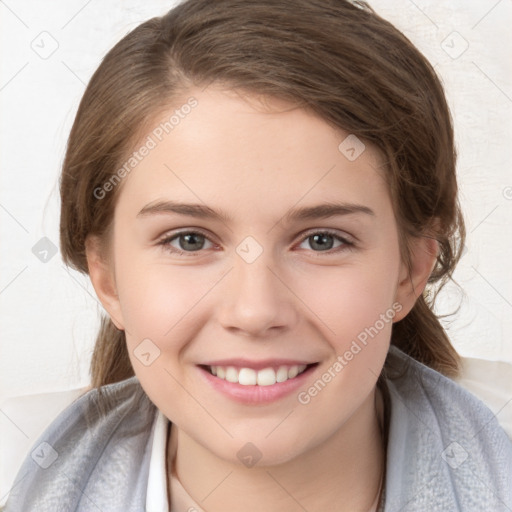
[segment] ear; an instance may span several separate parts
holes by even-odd
[[[410,248],[410,273],[405,262],[402,261],[398,285],[396,292],[395,300],[402,305],[402,309],[394,316],[394,322],[401,320],[409,313],[418,298],[423,293],[429,277],[435,265],[439,247],[437,242],[434,238],[428,237],[418,237],[411,240],[409,244]]]
[[[89,275],[97,296],[113,322],[118,329],[124,330],[124,324],[119,300],[116,287],[113,265],[105,255],[100,239],[97,235],[88,235],[85,242],[86,256],[88,265]]]

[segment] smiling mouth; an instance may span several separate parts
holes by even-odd
[[[245,367],[238,368],[233,366],[220,366],[200,365],[201,368],[217,378],[229,382],[246,386],[269,386],[291,380],[304,373],[313,367],[317,366],[318,363],[304,365],[281,365],[275,368],[269,367],[258,370]]]

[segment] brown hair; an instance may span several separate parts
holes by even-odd
[[[60,184],[62,202],[60,226],[61,250],[65,263],[86,274],[88,270],[84,244],[87,234],[101,235],[106,244],[120,185],[99,200],[94,192],[112,177],[156,113],[161,112],[193,85],[202,87],[214,82],[236,90],[288,100],[299,107],[310,109],[329,123],[374,144],[385,156],[389,188],[401,237],[402,258],[408,262],[408,241],[417,236],[432,236],[440,243],[437,261],[424,294],[417,301],[410,314],[393,326],[391,342],[419,361],[447,375],[456,375],[460,359],[432,308],[436,293],[450,278],[461,253],[465,236],[464,224],[457,197],[456,164],[452,122],[442,85],[430,63],[403,34],[364,3],[344,0],[186,0],[161,17],[154,18],[138,26],[108,52],[86,88],[70,134]],[[96,342],[91,365],[92,387],[119,381],[134,375],[127,352],[125,334],[104,317]]]

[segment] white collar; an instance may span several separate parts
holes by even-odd
[[[170,451],[167,450],[167,444],[170,422],[158,408],[157,413],[153,426],[153,436],[149,466],[148,481],[146,499],[146,512],[179,512],[193,510],[197,512],[204,512],[202,508],[194,501],[183,487],[180,482],[173,473],[170,477],[170,486],[172,499],[170,505],[168,501],[167,482],[167,469],[166,458],[168,453],[171,458],[175,456],[176,445],[170,447]],[[172,435],[170,441],[170,443],[173,443]]]
[[[154,430],[149,469],[148,483],[146,501],[146,512],[169,512],[169,506],[167,496],[166,459],[166,446],[169,421],[159,409],[152,429]]]

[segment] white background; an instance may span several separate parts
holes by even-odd
[[[1,0],[0,9],[2,56],[0,61],[1,157],[0,212],[1,267],[0,274],[1,339],[0,344],[0,406],[7,397],[66,390],[87,385],[89,363],[101,308],[87,278],[65,268],[58,253],[44,264],[31,250],[42,237],[47,237],[58,247],[59,196],[58,179],[68,135],[83,89],[105,53],[125,34],[150,17],[164,14],[174,3],[169,1],[72,0],[32,1]],[[377,12],[400,28],[427,56],[443,79],[454,118],[459,157],[458,166],[462,203],[468,228],[467,248],[455,276],[466,295],[451,286],[442,295],[439,310],[446,313],[461,305],[458,315],[446,322],[453,343],[462,356],[512,362],[512,279],[511,266],[512,184],[511,159],[512,93],[512,0],[433,1],[429,0],[378,0],[370,2]],[[59,45],[51,56],[37,54],[52,48]]]

